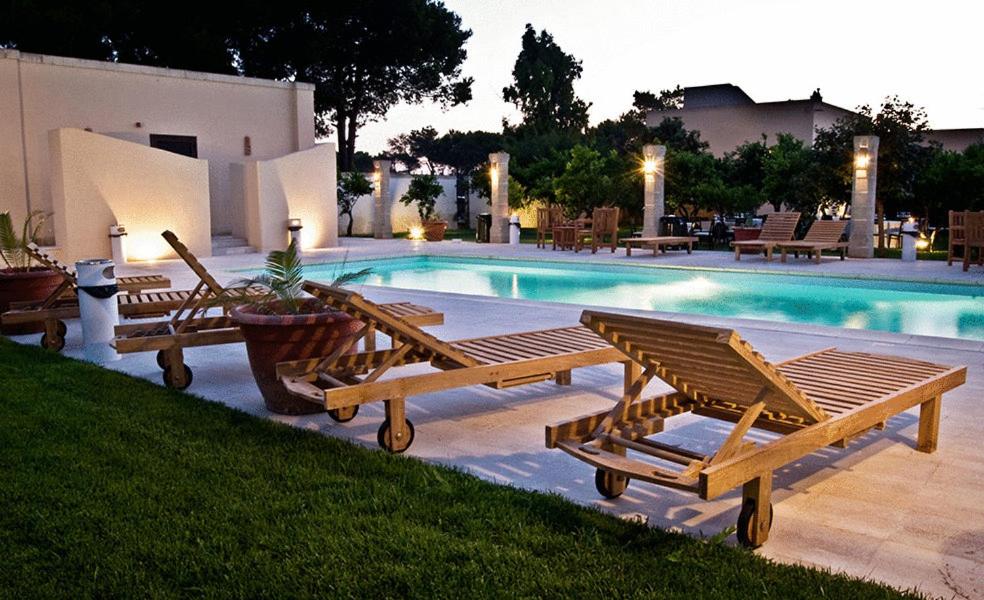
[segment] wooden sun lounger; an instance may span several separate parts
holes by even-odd
[[[730,244],[735,250],[735,260],[739,261],[742,253],[750,251],[756,253],[764,251],[767,261],[771,261],[774,247],[780,242],[788,242],[792,240],[800,216],[800,212],[781,212],[768,214],[758,239],[752,240],[735,241]]]
[[[240,329],[227,314],[207,316],[208,309],[216,306],[216,300],[231,291],[216,280],[187,247],[169,230],[161,234],[178,255],[199,278],[198,284],[175,309],[173,316],[167,321],[116,326],[114,345],[118,353],[157,351],[157,363],[163,369],[163,379],[166,386],[184,390],[191,384],[193,375],[190,367],[184,363],[183,348],[209,346],[243,342],[243,337]],[[408,303],[394,303],[381,306],[387,313],[421,326],[443,324],[443,314],[426,307]],[[375,351],[375,331],[365,331],[367,348]],[[257,287],[246,290],[246,294],[264,294],[267,290]]]
[[[783,242],[775,244],[781,251],[781,262],[785,263],[789,252],[793,252],[798,259],[799,252],[804,252],[809,259],[813,255],[817,264],[821,263],[821,254],[823,250],[839,250],[841,260],[845,259],[848,243],[841,240],[845,232],[848,221],[844,220],[816,220],[810,227],[803,240]]]
[[[330,356],[320,359],[280,363],[276,371],[285,388],[296,396],[324,406],[337,421],[352,419],[360,404],[384,400],[386,416],[377,437],[380,446],[391,452],[404,452],[413,442],[413,426],[405,416],[405,399],[410,396],[480,384],[499,389],[551,380],[564,386],[571,383],[571,369],[626,360],[619,352],[582,326],[543,330],[446,342],[428,334],[405,320],[389,314],[378,305],[353,292],[307,282],[304,289],[334,307],[391,336],[395,349],[346,355],[351,345],[339,348]],[[382,376],[405,365],[427,363],[438,370],[389,378]]]
[[[0,316],[3,324],[44,323],[45,329],[40,342],[43,347],[58,352],[64,347],[64,337],[67,327],[62,320],[80,317],[76,288],[77,283],[76,274],[55,259],[45,253],[35,244],[29,244],[27,249],[32,259],[59,274],[63,278],[58,287],[42,301],[14,303],[9,311]],[[146,291],[167,288],[172,284],[163,274],[117,277],[117,286],[122,293],[117,296],[121,315],[128,318],[137,317],[148,317],[167,313],[183,301],[186,292],[159,292],[151,293]]]
[[[626,256],[631,256],[632,247],[637,246],[643,248],[651,248],[655,257],[661,251],[665,254],[667,246],[686,246],[687,253],[691,255],[693,248],[693,244],[697,242],[699,238],[687,236],[660,236],[656,237],[647,237],[623,238],[626,250]]]
[[[738,521],[738,538],[744,545],[758,546],[766,541],[771,525],[771,480],[774,471],[828,445],[843,447],[852,439],[874,428],[880,429],[889,418],[918,405],[920,409],[917,450],[929,453],[936,450],[942,394],[966,382],[966,367],[952,367],[899,357],[824,349],[773,366],[732,330],[585,310],[580,321],[629,358],[624,395],[614,408],[546,427],[546,443],[596,467],[595,487],[607,498],[617,498],[633,479],[691,492],[710,500],[742,485],[742,506]],[[667,418],[687,412],[736,424],[715,454],[706,455],[660,442],[650,437],[662,431]],[[669,384],[676,391],[643,400],[642,390],[655,377]],[[760,446],[743,438],[752,427],[784,435]]]

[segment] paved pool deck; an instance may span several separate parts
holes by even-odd
[[[892,354],[968,367],[968,382],[944,397],[939,450],[931,456],[914,451],[918,415],[916,409],[890,420],[886,430],[861,437],[846,450],[826,449],[791,464],[775,473],[774,524],[769,542],[756,552],[777,561],[809,564],[949,598],[984,598],[984,375],[984,343],[979,342],[762,321],[675,315],[680,321],[733,326],[772,362],[827,347]],[[621,396],[622,372],[618,365],[575,370],[572,386],[562,387],[548,382],[500,391],[474,387],[410,398],[407,411],[417,430],[409,455],[458,467],[495,482],[564,495],[573,501],[695,535],[712,535],[732,525],[737,517],[740,489],[710,502],[665,488],[635,483],[616,501],[601,500],[593,486],[593,469],[559,451],[544,448],[544,425],[609,407]],[[732,269],[984,284],[984,269],[977,267],[966,273],[943,262],[902,263],[897,260],[839,260],[827,257],[819,267],[804,260],[781,264],[746,255],[737,264],[729,252],[670,253],[655,258],[645,251],[626,259],[623,252],[554,252],[527,245],[516,247],[447,242],[435,243],[346,239],[341,248],[305,254],[306,263],[421,254],[525,258]],[[350,424],[336,424],[325,415],[288,418],[267,413],[250,374],[243,344],[186,350],[186,361],[195,372],[189,392],[267,418],[374,447],[383,407],[367,404]],[[359,291],[380,302],[409,300],[444,311],[447,323],[429,331],[448,339],[576,324],[582,306],[359,286]],[[728,424],[688,415],[668,420],[667,441],[711,453],[731,429]],[[194,276],[178,261],[163,261],[153,264],[121,267],[120,273],[165,272],[179,289],[194,284]],[[152,353],[129,355],[107,366],[160,383],[160,372]],[[237,277],[231,270],[262,265],[263,255],[206,258],[203,262],[224,281]],[[82,357],[81,332],[77,321],[69,323],[65,354]],[[772,436],[753,431],[749,438],[764,441]],[[23,336],[17,340],[35,344],[37,336]],[[658,382],[646,389],[647,395],[661,390]]]

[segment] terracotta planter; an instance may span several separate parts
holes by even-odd
[[[444,238],[448,223],[445,221],[426,221],[422,224],[424,231],[424,236],[425,240],[433,242],[438,241],[442,241]]]
[[[344,313],[328,309],[314,314],[282,315],[258,314],[256,307],[245,306],[234,308],[231,312],[232,319],[240,325],[245,341],[251,369],[268,410],[281,414],[296,415],[323,412],[323,406],[290,395],[276,379],[276,365],[280,362],[328,356],[342,343],[352,337],[364,327],[363,323]],[[355,345],[349,352],[355,352]]]
[[[12,303],[21,302],[38,302],[43,300],[50,294],[62,283],[63,279],[58,273],[49,269],[35,267],[27,271],[0,270],[0,313],[8,311]],[[29,323],[0,327],[0,333],[7,335],[14,335],[44,332],[44,322],[37,323]]]

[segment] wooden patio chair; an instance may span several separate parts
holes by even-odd
[[[618,244],[618,232],[620,209],[616,207],[599,207],[592,210],[591,225],[590,230],[586,228],[577,230],[577,243],[575,247],[575,252],[584,247],[583,238],[590,233],[592,253],[596,253],[599,247],[610,247],[612,254],[616,251]]]
[[[952,266],[955,255],[955,249],[959,247],[965,254],[964,241],[964,223],[966,212],[949,210],[948,213],[948,233],[949,233],[947,262],[948,266]]]
[[[848,243],[842,240],[848,221],[844,220],[816,220],[811,225],[803,240],[783,242],[775,244],[781,251],[781,262],[785,263],[789,252],[793,252],[797,259],[800,252],[805,253],[808,258],[814,257],[817,264],[821,263],[821,255],[823,250],[839,250],[841,260],[845,260]]]
[[[930,453],[936,450],[942,394],[966,382],[966,367],[952,367],[900,357],[825,349],[774,365],[768,362],[733,330],[586,310],[580,321],[628,358],[624,395],[614,408],[546,427],[546,447],[560,449],[596,468],[595,485],[602,495],[612,499],[623,493],[631,479],[691,492],[708,501],[742,485],[742,506],[738,520],[737,537],[745,546],[759,546],[766,541],[772,522],[771,493],[773,471],[829,445],[844,447],[855,437],[883,426],[888,418],[920,405],[917,450]],[[687,412],[736,424],[716,452],[708,455],[650,439],[663,430],[666,418]],[[654,377],[666,382],[675,391],[643,400],[643,389]],[[750,428],[758,428],[783,435],[761,445],[743,439]]]
[[[766,260],[771,261],[774,247],[780,242],[788,242],[792,240],[800,217],[800,212],[779,212],[769,214],[763,226],[758,239],[754,240],[734,241],[731,244],[735,251],[735,261],[740,260],[742,252],[752,251],[756,253],[765,251]]]
[[[243,337],[240,329],[223,308],[221,315],[207,315],[209,309],[217,307],[221,298],[242,292],[248,294],[265,294],[266,290],[261,287],[236,290],[222,286],[180,240],[169,230],[161,234],[178,255],[199,278],[199,282],[176,309],[170,320],[117,326],[113,343],[117,351],[122,354],[138,352],[157,351],[157,364],[163,369],[163,381],[170,388],[185,389],[192,383],[193,371],[184,361],[183,349],[191,347],[209,346],[243,342]],[[426,307],[404,302],[382,305],[384,311],[422,325],[443,325],[443,314]],[[375,331],[364,331],[367,346],[374,349]]]
[[[976,248],[977,254],[977,265],[984,265],[984,211],[980,212],[970,212],[964,213],[963,238],[963,271],[968,271],[971,261],[973,252]]]
[[[562,224],[564,221],[563,209],[558,206],[537,207],[537,248],[545,248],[546,240],[546,236],[549,232],[552,236],[553,227]]]
[[[279,363],[277,369],[278,377],[288,391],[298,397],[324,406],[339,421],[351,420],[361,404],[381,401],[385,402],[385,419],[379,429],[377,439],[380,446],[391,452],[403,452],[411,445],[414,435],[412,423],[405,417],[405,399],[411,396],[480,384],[499,389],[551,380],[564,386],[571,383],[571,369],[626,360],[618,351],[582,326],[542,330],[453,341],[440,340],[405,320],[388,313],[378,305],[356,293],[306,281],[304,289],[330,305],[389,335],[397,346],[391,350],[346,354],[358,340],[358,336],[329,356],[320,359]],[[437,371],[399,373],[401,366],[428,362]]]
[[[21,302],[12,304],[9,311],[0,316],[4,324],[44,323],[45,330],[40,341],[41,347],[58,352],[64,347],[64,337],[67,330],[64,319],[80,318],[76,274],[65,265],[44,252],[35,244],[29,244],[27,250],[33,260],[47,267],[62,277],[62,283],[43,300],[38,302]],[[128,318],[157,316],[171,311],[183,300],[185,292],[172,292],[166,291],[151,293],[146,291],[169,288],[171,284],[170,279],[160,274],[117,277],[117,285],[121,293],[117,297],[121,316]]]

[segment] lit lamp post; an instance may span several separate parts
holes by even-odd
[[[873,258],[874,240],[873,231],[876,201],[877,163],[879,140],[878,136],[855,136],[854,141],[854,154],[851,214],[851,225],[848,250],[848,255],[853,258]]]
[[[509,220],[508,189],[509,175],[508,171],[509,155],[506,151],[489,154],[491,189],[491,210],[492,220],[489,239],[490,243],[509,243]]]
[[[375,239],[388,239],[393,237],[391,218],[391,211],[392,197],[390,191],[390,170],[391,160],[375,160],[374,164],[373,181],[373,233]]]
[[[644,145],[643,152],[644,198],[643,237],[654,237],[659,235],[660,220],[664,215],[665,210],[664,201],[664,170],[666,147],[661,145]]]

